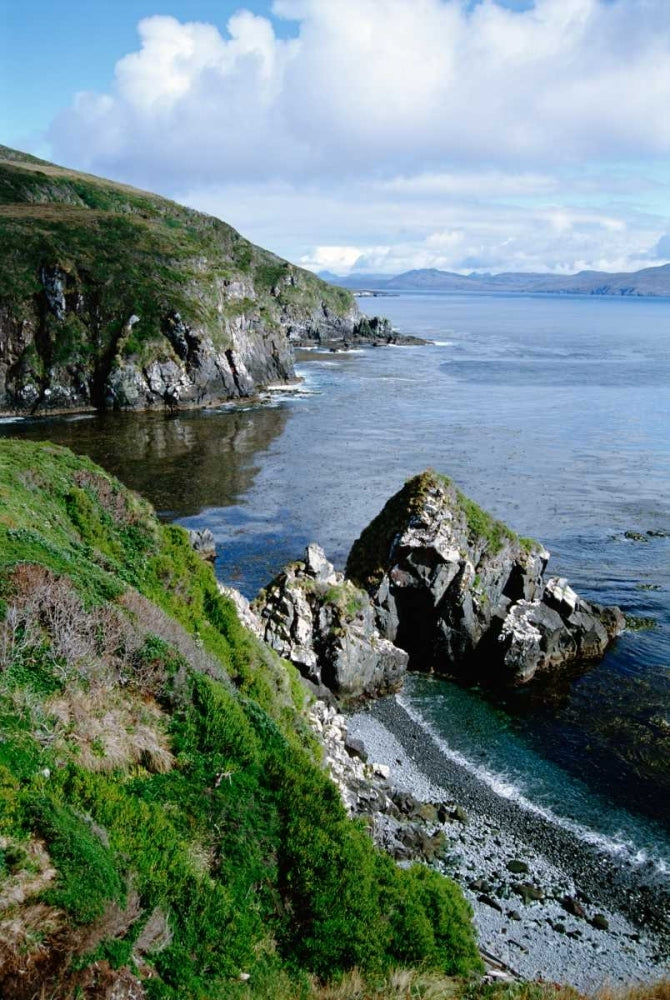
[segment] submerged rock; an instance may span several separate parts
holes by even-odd
[[[598,658],[625,624],[619,608],[604,608],[581,599],[563,578],[543,579],[550,553],[538,542],[520,537],[469,500],[446,478],[429,470],[409,481],[387,504],[354,544],[347,563],[347,576],[369,593],[376,609],[378,627],[385,637],[407,651],[414,667],[517,685],[531,680],[535,675],[567,663]]]
[[[324,685],[338,695],[349,698],[382,694],[396,690],[401,686],[409,655],[381,635],[376,625],[375,609],[367,593],[355,586],[334,568],[318,545],[310,544],[306,550],[305,560],[292,563],[257,597],[252,606],[262,625],[262,638],[282,656],[292,661],[309,681],[318,686]]]

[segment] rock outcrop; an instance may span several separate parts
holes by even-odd
[[[400,688],[409,656],[378,632],[375,619],[375,608],[366,592],[356,587],[334,568],[318,545],[312,544],[307,547],[304,561],[295,562],[286,567],[251,605],[262,624],[262,636],[268,645],[297,666],[303,676],[318,687],[324,686],[337,695],[349,699],[383,694]]]
[[[429,470],[409,481],[389,502],[353,545],[347,564],[347,577],[368,591],[375,606],[380,633],[409,653],[411,667],[514,685],[523,684],[542,673],[565,664],[598,658],[625,624],[618,608],[604,608],[580,598],[563,579],[544,580],[549,554],[540,543],[519,537],[468,499],[447,479]]]
[[[191,546],[196,553],[201,556],[204,560],[214,562],[216,557],[216,544],[214,536],[210,529],[206,528],[202,529],[189,529],[188,533]]]

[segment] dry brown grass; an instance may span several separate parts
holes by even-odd
[[[221,663],[190,635],[185,628],[137,591],[130,589],[119,598],[120,605],[128,611],[137,628],[145,634],[155,635],[167,643],[182,655],[192,669],[227,683],[228,679],[222,668]],[[136,675],[136,682],[150,692],[154,690],[156,679],[152,680],[149,675],[142,677]]]
[[[60,577],[43,567],[35,564],[19,564],[14,568],[11,579],[12,598],[9,603],[4,621],[0,625],[0,670],[18,656],[26,655],[31,649],[39,649],[41,659],[47,657],[53,668],[64,680],[78,675],[89,680],[95,676],[105,675],[110,679],[118,673],[121,664],[131,657],[141,645],[144,638],[123,611],[110,603],[87,610],[73,585],[66,577]],[[45,640],[48,644],[48,651],[44,648]]]
[[[634,985],[626,987],[615,987],[605,986],[598,991],[594,1000],[670,1000],[670,977],[651,984]]]
[[[63,933],[66,923],[65,913],[55,908],[36,901],[36,897],[48,887],[56,875],[44,843],[36,838],[19,845],[25,853],[25,860],[17,870],[3,878],[0,896],[0,995],[7,998],[6,983],[19,980],[27,975],[30,980],[30,970],[49,960],[53,939]],[[5,852],[10,846],[17,847],[17,842],[4,836],[0,841],[0,847]]]
[[[36,837],[18,845],[25,854],[25,860],[15,873],[3,877],[0,894],[0,918],[4,919],[3,915],[46,889],[57,874],[44,843]],[[0,847],[4,852],[11,846],[17,846],[18,842],[9,837],[0,837]]]
[[[338,983],[324,986],[314,985],[314,1000],[454,1000],[463,994],[463,981],[446,977],[437,973],[422,972],[410,969],[398,969],[376,983],[370,983],[356,970],[346,974]]]
[[[92,771],[107,772],[139,765],[154,773],[163,773],[171,769],[173,762],[166,733],[166,719],[156,704],[102,685],[95,685],[86,690],[79,688],[68,688],[64,694],[47,702],[46,709],[54,721],[53,734],[55,745],[74,750],[81,765]]]
[[[92,209],[88,207],[71,205],[60,203],[17,203],[13,204],[0,206],[0,218],[33,219],[57,222],[70,222],[88,224],[95,218],[104,220],[115,214],[111,212]]]
[[[471,983],[467,985],[460,980],[414,970],[397,970],[381,981],[370,983],[355,969],[336,984],[326,985],[313,984],[313,1000],[457,1000],[462,997],[468,1000],[547,1000],[587,1000],[584,996],[571,987],[553,983],[531,982],[488,984]],[[589,1000],[670,1000],[670,978],[654,983],[621,987],[603,987]]]
[[[34,564],[17,565],[12,577],[12,599],[0,628],[0,671],[19,659],[24,663],[48,664],[52,674],[62,682],[62,690],[51,698],[26,686],[11,686],[6,693],[18,709],[29,709],[34,721],[36,738],[45,743],[76,754],[81,765],[93,771],[111,771],[140,765],[153,772],[166,772],[174,762],[168,745],[166,719],[140,678],[133,677],[133,663],[146,638],[146,631],[125,608],[108,604],[87,609],[70,581]],[[112,492],[105,498],[112,507],[118,503]]]

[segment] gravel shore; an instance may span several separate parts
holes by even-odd
[[[378,701],[347,719],[348,735],[363,741],[370,760],[390,767],[390,783],[425,801],[445,803],[461,817],[443,825],[450,845],[440,868],[460,883],[473,907],[481,946],[522,977],[569,983],[581,990],[593,990],[605,984],[631,983],[661,978],[670,974],[670,887],[651,866],[625,864],[534,812],[497,793],[462,766],[446,756],[426,731],[411,718],[396,696]]]

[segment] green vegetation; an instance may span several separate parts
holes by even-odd
[[[145,192],[50,164],[0,146],[0,244],[4,261],[0,277],[0,309],[14,322],[28,321],[37,333],[19,364],[26,381],[41,383],[66,365],[78,364],[81,380],[96,384],[121,360],[133,360],[145,365],[154,360],[176,359],[164,328],[167,315],[177,311],[187,325],[204,333],[220,351],[232,346],[231,321],[241,314],[261,322],[268,337],[278,329],[287,308],[295,321],[306,321],[325,304],[334,314],[343,314],[354,307],[351,293],[328,284],[251,243],[222,221]],[[46,305],[40,275],[43,268],[60,275],[66,313],[57,316]],[[140,317],[131,330],[127,325],[131,316]],[[242,283],[242,295],[230,286]]]
[[[150,999],[312,997],[318,981],[332,980],[355,968],[374,980],[407,963],[461,977],[480,968],[468,908],[457,886],[426,868],[401,869],[375,849],[365,829],[347,818],[336,789],[319,765],[319,750],[301,715],[302,699],[294,671],[241,626],[230,602],[220,595],[211,568],[193,553],[182,528],[160,526],[148,505],[86,460],[58,447],[5,441],[0,450],[0,898],[15,901],[0,907],[0,984],[12,982],[15,997],[33,996],[46,974],[60,997],[95,996],[104,970],[139,976]]]
[[[325,602],[336,606],[341,615],[352,620],[368,603],[367,595],[348,580],[344,580],[341,584],[325,585],[323,596]]]
[[[423,510],[426,501],[437,489],[446,491],[455,517],[460,519],[471,544],[483,545],[485,551],[493,555],[498,554],[506,543],[517,545],[528,554],[539,546],[533,539],[518,536],[502,522],[495,519],[460,491],[449,478],[429,469],[406,482],[402,489],[389,500],[380,513],[364,530],[350,552],[346,570],[347,576],[368,589],[378,586],[389,563],[390,555],[395,539]]]

